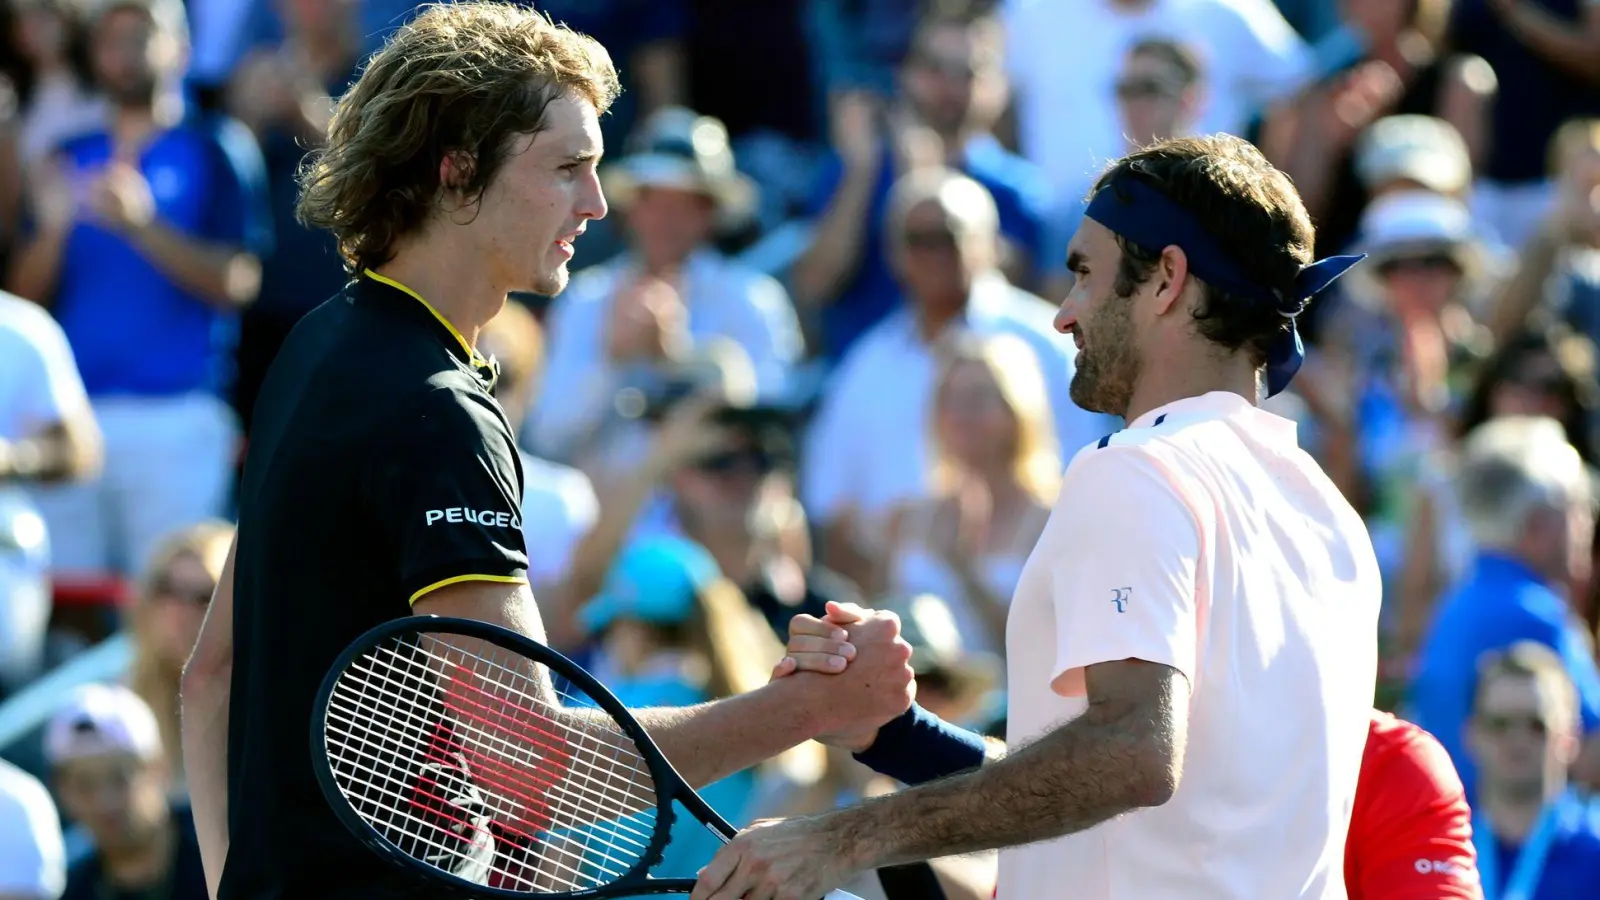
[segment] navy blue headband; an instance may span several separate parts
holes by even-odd
[[[1190,272],[1200,279],[1231,294],[1270,304],[1291,323],[1288,332],[1270,348],[1266,365],[1267,395],[1272,396],[1284,390],[1304,362],[1304,347],[1293,321],[1309,299],[1323,290],[1366,256],[1332,256],[1301,268],[1289,295],[1264,286],[1249,277],[1189,211],[1137,177],[1120,175],[1093,196],[1084,215],[1150,253],[1157,254],[1170,245],[1184,250]]]

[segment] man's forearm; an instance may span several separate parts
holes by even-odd
[[[211,897],[217,896],[229,845],[227,741],[230,706],[230,672],[211,673],[205,680],[186,678],[182,698],[182,737],[186,776],[203,866]]]
[[[862,870],[1035,842],[1081,831],[1133,809],[1165,802],[1162,788],[1147,776],[1138,731],[1122,721],[1100,721],[1086,715],[997,761],[966,774],[888,795],[830,815],[832,832]]]
[[[795,263],[790,274],[796,305],[805,308],[819,308],[830,304],[855,273],[860,264],[868,214],[878,175],[877,166],[847,167],[840,185],[813,232],[812,243]]]
[[[223,310],[236,310],[253,302],[259,292],[261,275],[260,261],[252,255],[236,248],[208,245],[173,229],[158,220],[128,233],[129,240],[159,269],[175,282]]]
[[[807,712],[808,700],[824,694],[810,681],[832,677],[810,673],[801,673],[774,681],[756,691],[692,707],[640,709],[633,712],[675,768],[693,787],[699,788],[770,759],[824,731],[824,726]]]

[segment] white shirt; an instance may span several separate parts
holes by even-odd
[[[1057,506],[1024,571],[1008,624],[1009,743],[1015,749],[1084,712],[1084,669],[1096,663],[1133,658],[1167,665],[1185,674],[1192,688],[1181,784],[1166,805],[1135,811],[1074,835],[1002,852],[999,900],[1041,900],[1063,896],[1061,885],[1072,884],[1071,900],[1344,900],[1344,845],[1369,721],[1376,674],[1376,627],[1381,590],[1377,561],[1362,521],[1313,460],[1297,447],[1295,425],[1228,393],[1211,393],[1150,411],[1104,443],[1084,449],[1068,467]]]
[[[74,357],[63,331],[49,313],[34,303],[0,291],[0,440],[15,441],[32,436],[88,409],[89,403]]]
[[[47,789],[40,781],[14,765],[0,759],[0,896],[13,896],[41,900],[56,900],[66,888],[66,856],[59,816]]]
[[[1105,165],[1128,152],[1114,90],[1128,50],[1142,38],[1163,37],[1186,41],[1200,58],[1205,92],[1195,133],[1240,133],[1260,107],[1297,91],[1311,75],[1314,60],[1308,47],[1269,0],[1152,0],[1142,8],[1126,9],[1106,0],[1005,0],[1003,14],[1007,32],[1007,67],[1017,92],[1019,136],[1024,155],[1045,169],[1061,210],[1079,202]]]
[[[550,583],[565,575],[576,546],[598,521],[599,503],[589,478],[580,470],[548,461],[519,451],[524,473],[522,508],[522,523],[527,551],[529,583],[536,587]]]
[[[578,442],[613,409],[611,404],[619,383],[605,356],[605,329],[611,297],[636,274],[632,258],[625,255],[579,272],[550,308],[548,358],[539,395],[529,414],[526,428],[532,449],[549,459],[570,460]],[[776,280],[707,249],[688,258],[679,289],[688,314],[688,330],[696,344],[718,335],[733,340],[748,353],[755,372],[757,392],[767,397],[784,391],[789,370],[804,350],[798,320],[788,295]]]
[[[868,519],[886,516],[895,504],[925,496],[930,483],[929,432],[937,365],[928,343],[921,338],[913,311],[903,305],[863,335],[840,362],[806,439],[806,463],[801,472],[802,500],[817,521],[827,521],[850,509]],[[1069,388],[1075,369],[1076,350],[1071,340],[1053,330],[1054,308],[1044,300],[1014,287],[997,275],[979,278],[960,326],[980,334],[1014,334],[1028,343],[1041,365],[1063,459],[1115,427],[1115,420],[1081,410],[1070,400]]]

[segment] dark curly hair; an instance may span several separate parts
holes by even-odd
[[[331,122],[326,147],[308,156],[301,168],[298,218],[307,225],[331,230],[350,271],[378,265],[391,258],[396,241],[419,228],[434,205],[440,189],[439,164],[447,153],[464,152],[472,161],[463,193],[474,200],[494,180],[515,137],[539,131],[549,103],[567,94],[582,97],[604,113],[621,91],[609,53],[594,39],[554,24],[539,11],[507,3],[473,3],[433,5],[402,29],[370,60],[354,86],[341,98]]]
[[[1097,182],[1095,192],[1125,176],[1143,181],[1191,213],[1249,278],[1266,288],[1288,296],[1301,269],[1311,261],[1314,232],[1307,210],[1288,178],[1270,164],[1253,145],[1235,136],[1219,135],[1164,140],[1134,152],[1112,165]],[[1203,301],[1194,313],[1201,334],[1231,351],[1247,349],[1258,366],[1265,363],[1271,343],[1291,327],[1290,315],[1303,311],[1300,305],[1290,309],[1204,284]],[[1122,253],[1113,288],[1118,297],[1128,297],[1153,274],[1162,248],[1144,248],[1118,237]]]

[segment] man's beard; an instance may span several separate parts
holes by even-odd
[[[1083,410],[1121,416],[1126,412],[1140,367],[1133,341],[1133,332],[1128,303],[1124,298],[1112,297],[1094,318],[1083,323],[1084,349],[1076,356],[1076,371],[1069,390],[1072,401]]]

